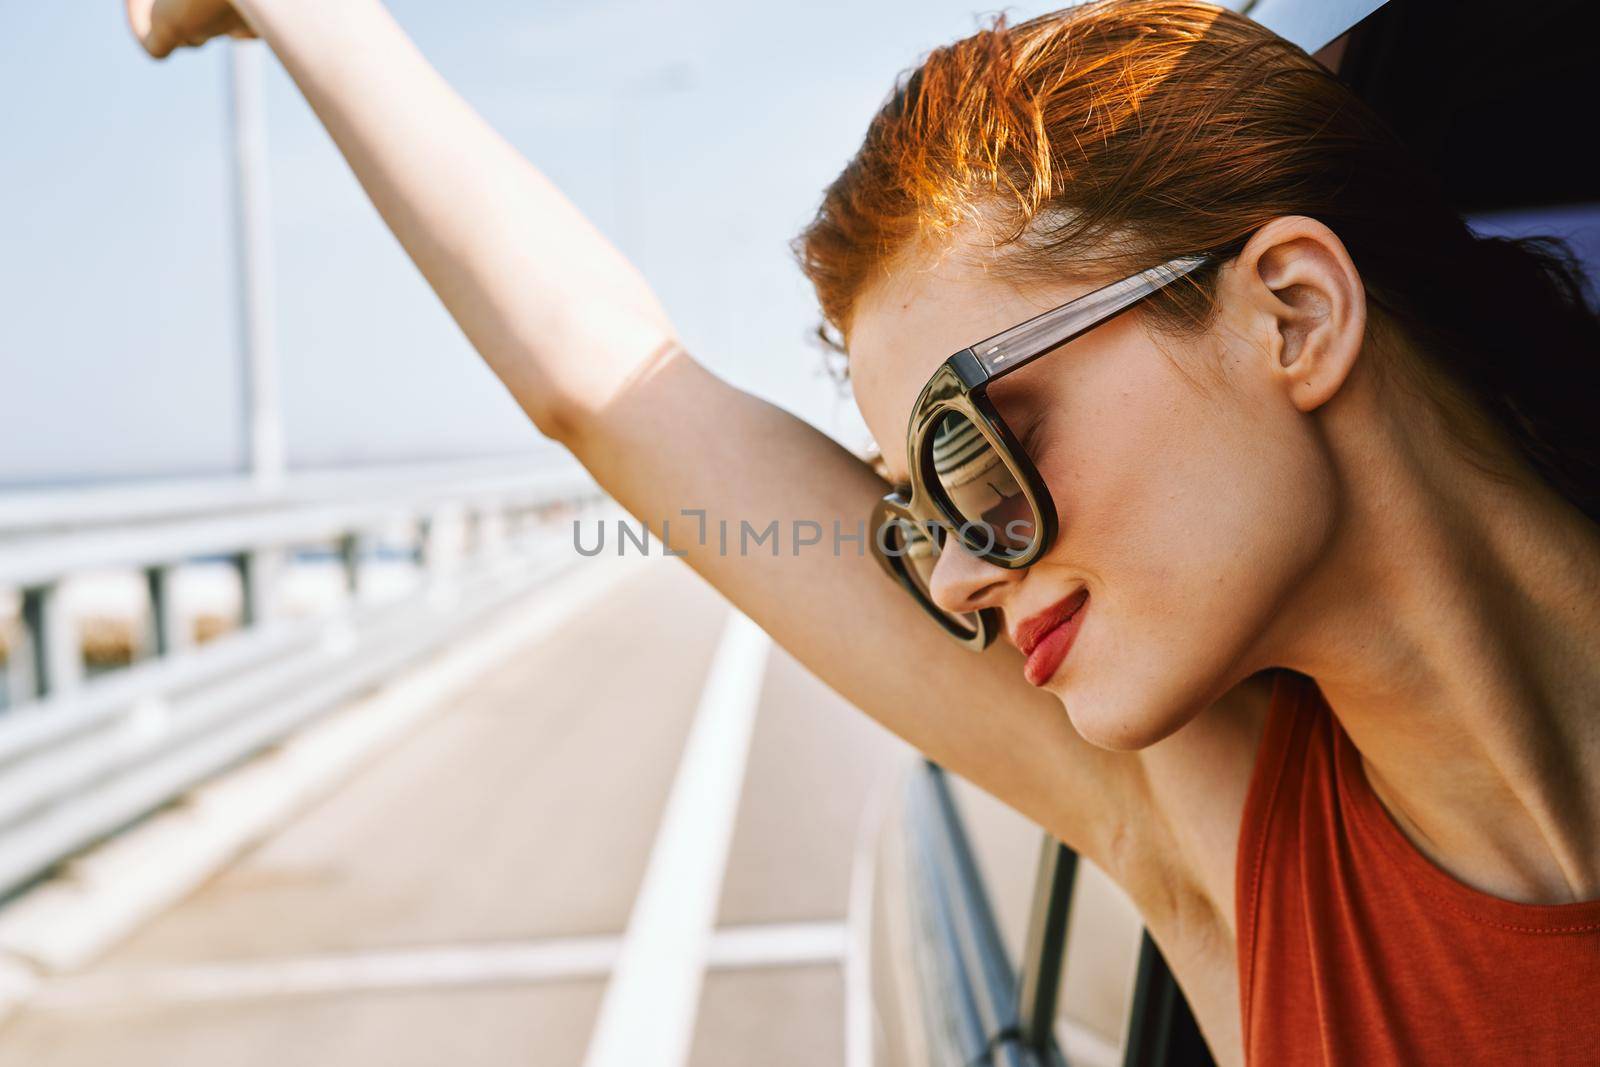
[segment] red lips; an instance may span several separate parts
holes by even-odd
[[[1048,608],[1020,622],[1013,637],[1014,643],[1024,656],[1030,656],[1041,640],[1051,631],[1071,617],[1088,598],[1088,588],[1082,588]]]

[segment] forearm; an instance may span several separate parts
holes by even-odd
[[[269,43],[333,138],[376,207],[469,339],[540,429],[561,439],[581,412],[605,407],[648,355],[673,333],[670,321],[642,277],[549,180],[490,128],[438,75],[376,0],[237,0],[236,5],[255,31]]]

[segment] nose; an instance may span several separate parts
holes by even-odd
[[[972,552],[954,535],[946,537],[928,580],[929,596],[937,606],[949,612],[960,613],[1001,606],[1010,589],[1020,581],[1026,569],[1007,569],[986,561]]]

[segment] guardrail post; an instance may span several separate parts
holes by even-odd
[[[475,553],[481,558],[491,558],[501,555],[507,547],[508,534],[504,511],[498,501],[491,501],[484,504],[475,514]]]
[[[5,667],[5,708],[9,709],[31,701],[36,696],[38,689],[34,666],[33,641],[19,614],[18,626],[8,652],[8,657]]]
[[[176,566],[163,564],[146,567],[145,572],[151,610],[147,646],[156,656],[169,656],[188,646],[191,642],[191,633],[184,625],[177,608],[175,597]]]
[[[27,637],[27,668],[32,677],[32,696],[39,698],[71,691],[81,682],[84,671],[81,644],[75,621],[64,611],[59,584],[52,584],[26,589],[22,593],[22,618]]]
[[[282,552],[277,548],[260,547],[234,556],[234,563],[240,575],[241,587],[241,624],[246,627],[260,624],[272,618],[276,607],[276,587]]]
[[[367,536],[360,532],[349,532],[340,537],[338,549],[344,575],[346,590],[351,599],[359,599],[362,591],[362,561],[369,548]]]
[[[437,552],[435,522],[433,514],[427,514],[418,518],[415,525],[415,540],[413,552],[413,560],[418,570],[425,575],[432,570],[437,561]]]
[[[422,582],[434,586],[447,584],[460,569],[463,561],[470,551],[473,532],[471,528],[472,513],[459,504],[445,503],[429,510],[418,524],[418,561]]]

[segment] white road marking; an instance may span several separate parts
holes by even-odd
[[[178,1005],[330,995],[527,984],[598,978],[610,974],[622,953],[623,939],[615,935],[441,946],[119,971],[49,980],[35,994],[28,1007],[34,1012],[133,1011]],[[705,961],[709,968],[735,970],[842,963],[846,950],[846,933],[842,921],[765,924],[723,928],[710,936]]]
[[[629,922],[617,964],[606,991],[585,1060],[585,1067],[680,1067],[687,1059],[743,780],[755,715],[771,644],[766,634],[742,613],[732,613],[717,648]]]

